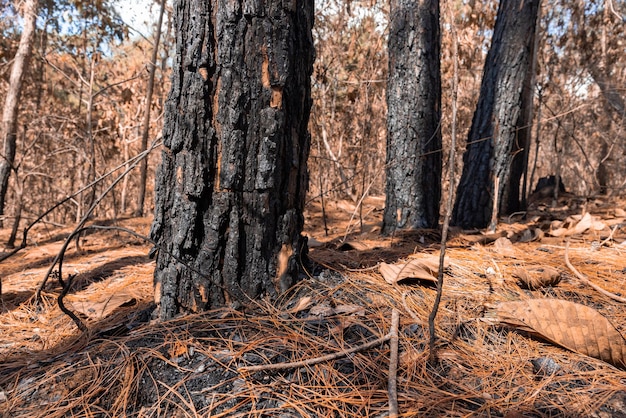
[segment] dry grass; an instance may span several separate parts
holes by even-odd
[[[626,313],[624,306],[579,283],[564,264],[564,239],[546,238],[539,242],[515,243],[509,252],[490,244],[471,244],[473,237],[455,232],[448,251],[450,266],[445,277],[444,294],[437,322],[438,363],[429,364],[427,319],[436,291],[423,283],[386,284],[375,267],[381,261],[393,262],[417,252],[436,253],[437,232],[408,233],[382,239],[377,234],[381,200],[371,200],[365,209],[362,229],[348,204],[327,208],[332,229],[326,237],[316,207],[309,213],[309,234],[324,244],[311,250],[312,259],[329,268],[297,285],[274,304],[259,302],[256,312],[216,311],[181,317],[167,322],[137,323],[134,314],[151,303],[152,263],[144,257],[148,248],[136,240],[105,231],[88,236],[81,253],[72,252],[63,269],[77,274],[73,291],[67,298],[74,308],[90,304],[99,307],[102,314],[84,318],[92,333],[81,337],[72,321],[61,313],[54,300],[60,289],[49,282],[41,304],[35,304],[32,296],[60,244],[54,240],[34,245],[2,264],[4,293],[0,313],[0,393],[0,415],[15,417],[165,417],[343,417],[386,416],[388,408],[387,379],[390,346],[383,344],[330,361],[278,371],[246,372],[244,367],[312,359],[353,348],[388,334],[394,307],[401,312],[397,385],[400,417],[626,417],[626,373],[599,360],[576,354],[481,320],[487,307],[502,301],[535,298],[560,298],[591,306],[609,319],[624,336],[626,332]],[[622,223],[607,244],[596,251],[591,243],[607,237],[608,230],[575,236],[568,254],[572,263],[593,282],[612,292],[622,293],[626,274],[626,247],[618,245],[626,239],[626,229]],[[515,267],[544,264],[562,271],[563,279],[558,286],[534,291],[522,290],[510,274]],[[352,217],[350,239],[365,243],[361,250],[337,251]],[[541,374],[531,362],[545,357],[559,366],[557,373]],[[528,227],[529,223],[503,224],[499,230],[515,234]],[[149,222],[133,220],[126,225],[145,233]],[[610,207],[600,203],[590,209],[611,218]],[[106,303],[116,294],[115,304],[126,301],[128,305],[112,310]]]

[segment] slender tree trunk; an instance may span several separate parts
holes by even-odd
[[[272,298],[285,291],[299,276],[299,265],[306,257],[306,241],[302,235],[304,202],[308,181],[306,164],[310,140],[307,128],[311,101],[310,82],[314,53],[311,31],[313,22],[313,1],[256,0],[221,2],[206,0],[177,0],[174,5],[177,51],[173,67],[172,86],[166,106],[163,158],[157,176],[155,218],[151,232],[158,249],[155,283],[161,318],[169,318],[181,311],[198,311],[224,305],[239,307],[261,296]]]
[[[0,128],[0,140],[3,144],[0,156],[0,226],[2,226],[5,204],[10,174],[13,167],[16,152],[17,122],[23,78],[31,53],[34,36],[37,13],[39,4],[38,0],[26,0],[23,6],[24,25],[18,48],[11,71],[7,93],[5,100]]]
[[[388,115],[387,119],[386,200],[383,223],[383,233],[390,233],[397,229],[410,228],[437,227],[441,192],[441,176],[442,164],[440,118],[441,104],[439,4],[438,0],[411,1],[407,0],[392,0],[390,9],[389,58],[389,78],[387,90]]]
[[[93,113],[94,91],[95,75],[96,55],[91,57],[89,83],[88,87],[86,112],[85,121],[85,130],[87,142],[86,158],[88,165],[86,175],[86,180],[85,184],[90,184],[96,179],[96,162],[97,164],[96,154],[95,139],[93,131]],[[96,199],[97,186],[94,184],[86,193],[84,200],[83,198],[84,205],[82,209],[83,212],[87,212]]]
[[[468,145],[463,157],[464,165],[461,179],[457,191],[452,223],[467,228],[485,228],[492,219],[494,202],[502,202],[504,186],[509,182],[512,157],[512,148],[516,137],[517,123],[520,115],[524,82],[531,67],[531,53],[536,25],[536,21],[540,0],[501,0],[498,11],[491,47],[487,56],[482,81],[479,99],[468,138]]]
[[[150,132],[150,118],[152,102],[155,74],[157,66],[157,58],[161,33],[161,29],[165,8],[166,0],[161,0],[160,10],[156,30],[153,50],[149,67],[149,76],[146,97],[146,106],[144,112],[144,119],[142,129],[140,152],[144,152],[147,148],[149,132]],[[147,172],[148,162],[147,155],[140,163],[139,187],[137,205],[133,216],[139,217],[143,216],[144,208],[144,203],[146,191]]]
[[[609,74],[618,74],[614,70],[613,66],[607,56],[607,47],[609,36],[606,24],[602,26],[600,39],[601,55],[601,60],[598,64],[597,60],[587,57],[586,63],[589,71],[592,77],[599,87],[605,99],[604,106],[608,114],[615,112],[618,120],[622,122],[618,125],[623,134],[626,129],[626,107],[624,97],[620,91],[623,92],[623,88],[618,83],[614,83]],[[609,165],[612,159],[612,147],[607,140],[603,139],[600,148],[599,160],[596,172],[596,178],[599,194],[607,194],[609,191],[611,169]],[[613,118],[607,116],[602,123],[602,128],[603,132],[610,132],[613,124]],[[608,7],[604,7],[604,22],[610,21],[610,11]]]

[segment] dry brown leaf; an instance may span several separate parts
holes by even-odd
[[[66,299],[66,303],[71,306],[72,310],[79,312],[92,319],[97,320],[108,316],[117,308],[125,305],[127,306],[136,303],[136,298],[126,293],[119,293],[103,298],[96,299],[93,295],[88,298],[75,295],[68,296]]]
[[[607,319],[594,309],[580,304],[558,299],[532,299],[527,301],[504,302],[497,305],[495,309],[496,320],[537,336],[555,344],[575,352],[597,358],[622,369],[626,369],[626,341],[623,337]]]
[[[539,228],[528,228],[523,231],[518,241],[524,243],[536,241],[541,241],[544,235],[544,232]]]
[[[477,234],[464,234],[462,233],[457,236],[472,244],[477,244],[486,245],[495,241],[499,238],[504,236],[505,232],[498,232],[494,233],[483,234],[485,233]]]
[[[324,303],[312,307],[309,311],[309,315],[319,317],[326,317],[336,315],[346,314],[351,315],[361,316],[365,315],[365,308],[359,305],[347,304],[342,304],[335,307],[334,308],[329,305]]]
[[[335,311],[334,310],[330,305],[326,304],[320,304],[313,307],[309,310],[309,315],[312,316],[325,317],[334,315]]]
[[[527,267],[514,269],[511,274],[518,279],[518,284],[525,289],[535,290],[543,287],[554,286],[560,282],[561,278],[561,273],[556,269],[546,266],[529,266]]]
[[[515,256],[515,249],[512,243],[508,238],[504,237],[499,237],[494,243],[494,249],[498,254],[506,256]]]
[[[294,314],[306,309],[310,306],[312,302],[312,298],[310,296],[306,296],[300,298],[293,308],[292,308],[287,312]]]
[[[589,213],[587,213],[581,217],[580,215],[575,215],[567,218],[565,222],[562,223],[558,222],[553,222],[549,234],[556,237],[573,235],[582,233],[588,230],[600,231],[608,226],[604,222],[600,221]]]
[[[365,308],[362,306],[354,304],[342,304],[335,307],[334,312],[339,315],[342,314],[347,314],[360,316],[364,316],[365,314]]]
[[[373,249],[375,247],[365,242],[361,241],[347,241],[343,243],[338,247],[338,250],[343,251],[357,250],[358,251],[365,251]]]
[[[307,239],[307,244],[308,248],[316,248],[320,247],[324,245],[324,243],[311,236],[308,236]]]
[[[439,265],[439,256],[432,256],[412,259],[408,262],[391,264],[381,263],[379,270],[385,280],[386,281],[391,284],[397,284],[399,281],[407,279],[419,279],[433,282],[437,280]],[[446,260],[444,264],[445,269],[448,265],[448,261]]]

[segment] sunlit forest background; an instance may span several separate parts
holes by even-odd
[[[147,143],[142,143],[151,60],[156,38],[160,2],[139,2],[132,13],[114,1],[48,0],[40,2],[33,54],[26,71],[19,109],[17,153],[11,175],[3,219],[3,227],[19,230],[67,196],[73,197],[44,217],[49,224],[66,225],[78,221],[95,201],[99,202],[92,216],[105,219],[152,214],[154,175],[160,159],[159,147],[164,105],[168,94],[173,43],[172,4],[166,1],[156,58]],[[560,175],[568,191],[583,196],[623,194],[626,183],[626,131],[625,1],[567,1],[543,2],[540,18],[531,152],[528,164],[527,191],[531,192],[539,176]],[[318,0],[314,33],[317,52],[312,81],[314,102],[310,122],[311,138],[309,203],[319,199],[358,201],[367,195],[384,195],[386,118],[387,39],[388,3],[384,1]],[[452,43],[459,42],[458,136],[456,165],[460,165],[480,86],[483,64],[488,50],[498,2],[465,0],[442,2],[442,122],[444,153],[450,148],[453,65]],[[0,97],[4,103],[12,61],[21,35],[20,1],[0,0]],[[148,156],[145,205],[137,208],[141,186],[140,166],[136,157],[146,148],[152,149]],[[444,184],[444,195],[451,188]]]

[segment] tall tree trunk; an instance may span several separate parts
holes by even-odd
[[[95,139],[93,129],[94,89],[95,77],[95,68],[97,60],[97,53],[91,57],[90,68],[90,72],[87,96],[87,100],[85,122],[86,148],[85,159],[87,163],[86,178],[85,185],[93,183],[95,181],[97,173],[96,166],[97,165]],[[82,210],[83,213],[87,212],[95,201],[97,190],[97,185],[93,184],[89,190],[85,191],[83,200],[84,204]]]
[[[306,258],[306,241],[302,236],[304,199],[307,187],[307,161],[310,139],[307,128],[311,101],[310,82],[314,53],[311,31],[314,17],[312,0],[286,2],[279,0],[237,0],[230,2],[203,0],[177,0],[174,7],[177,48],[170,93],[166,106],[162,160],[157,176],[155,217],[151,233],[159,248],[155,273],[155,284],[161,319],[169,318],[181,311],[198,311],[227,304],[236,308],[262,296],[273,298],[288,288],[299,277],[299,264]]]
[[[440,118],[441,110],[439,0],[412,1],[408,0],[392,0],[390,11],[390,28],[388,48],[389,60],[389,78],[387,90],[388,115],[387,119],[386,196],[383,224],[383,233],[390,233],[397,229],[410,228],[437,227],[441,192],[441,176],[442,164]]]
[[[531,67],[531,54],[540,0],[502,0],[499,7],[491,46],[486,60],[478,103],[473,119],[464,156],[464,165],[461,179],[457,191],[452,223],[467,228],[483,228],[488,226],[493,214],[499,211],[493,206],[502,200],[504,186],[509,182],[512,157],[512,148],[516,137],[517,123],[520,115],[524,82]]]
[[[157,58],[161,33],[161,29],[165,8],[166,0],[161,0],[160,10],[156,30],[154,44],[151,59],[149,66],[149,74],[146,97],[146,106],[144,112],[144,119],[142,127],[141,146],[140,153],[147,149],[148,138],[150,130],[150,118],[155,75],[157,64]],[[141,160],[140,165],[139,188],[137,205],[133,216],[139,217],[143,216],[144,208],[144,203],[146,191],[148,156]]]
[[[26,0],[23,6],[24,25],[18,48],[11,71],[7,93],[5,100],[0,128],[0,140],[3,144],[2,154],[0,156],[0,227],[4,213],[5,202],[10,174],[13,167],[16,152],[17,122],[24,72],[30,58],[34,36],[37,13],[39,4],[38,0]]]
[[[536,80],[535,74],[536,69],[538,42],[538,38],[536,30],[532,34],[530,57],[530,67],[526,74],[521,95],[521,107],[517,123],[517,127],[516,136],[511,150],[512,156],[510,179],[506,184],[500,208],[504,213],[511,214],[519,211],[526,210],[526,186],[528,163],[532,133],[532,126],[534,110],[534,95]],[[538,8],[536,23],[536,27],[538,24],[540,9]],[[524,179],[522,188],[522,178]]]

